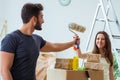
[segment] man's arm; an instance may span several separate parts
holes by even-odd
[[[12,77],[10,70],[12,66],[14,58],[14,54],[12,53],[5,52],[1,51],[0,54],[0,60],[1,62],[0,67],[1,71],[0,69],[1,73],[0,71],[2,79],[3,80],[13,80]]]
[[[75,41],[70,41],[72,42],[60,43],[56,43],[46,42],[46,43],[40,50],[40,51],[47,52],[56,52],[61,51],[67,49],[71,47],[75,44]]]
[[[62,51],[71,47],[75,45],[75,44],[77,40],[78,46],[80,43],[80,39],[78,35],[76,33],[73,37],[73,40],[68,42],[60,43],[54,43],[46,41],[46,43],[40,50],[40,51],[45,52],[55,52]]]

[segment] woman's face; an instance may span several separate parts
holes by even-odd
[[[102,34],[98,34],[96,40],[96,44],[99,49],[103,49],[105,45],[105,36]]]

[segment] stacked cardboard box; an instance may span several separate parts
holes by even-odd
[[[101,62],[100,61],[101,56],[98,54],[94,54],[90,53],[92,54],[88,54],[87,58],[87,62],[84,63],[84,67],[88,69],[101,70],[103,70],[103,66]]]
[[[99,58],[100,58],[100,56],[95,54],[88,54],[87,61],[86,63],[85,61],[85,67],[91,70],[78,70],[80,71],[76,70],[72,70],[72,63],[73,59],[71,58],[68,59],[67,57],[67,59],[63,58],[56,58],[56,60],[55,69],[53,69],[47,70],[47,80],[88,80],[89,77],[91,80],[103,80],[103,70],[101,70],[102,66],[101,66]]]

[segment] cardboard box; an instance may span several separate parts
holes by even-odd
[[[55,67],[57,69],[61,69],[72,70],[72,63],[73,59],[71,58],[56,58],[56,62]]]
[[[102,55],[98,54],[89,53],[87,56],[87,62],[92,62],[99,63],[100,61],[101,56]]]
[[[87,71],[77,71],[71,70],[57,69],[50,69],[52,70],[48,70],[47,73],[47,80],[88,80],[88,78],[86,72]],[[88,70],[89,75],[91,79],[92,80],[103,80],[103,71],[101,70],[96,70],[98,71],[94,70]]]
[[[103,64],[101,63],[87,62],[85,62],[84,65],[85,68],[89,69],[102,70],[103,70]]]

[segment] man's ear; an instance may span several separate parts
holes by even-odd
[[[31,19],[32,22],[35,27],[37,20],[37,19],[34,15]]]

